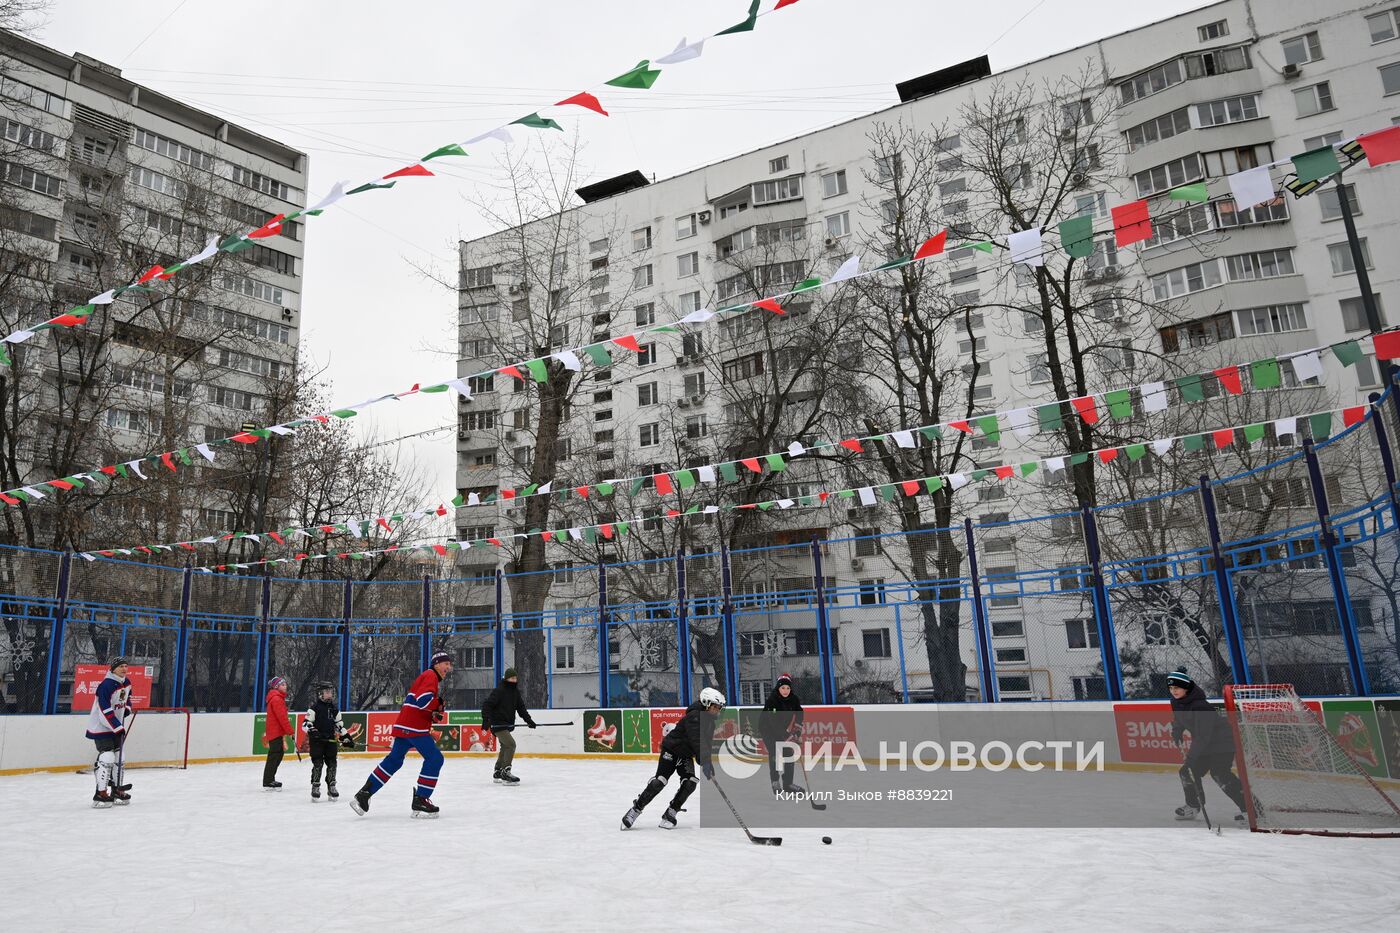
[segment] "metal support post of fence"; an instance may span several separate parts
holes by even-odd
[[[692,701],[690,638],[685,553],[685,544],[680,544],[677,549],[676,560],[677,641],[678,691],[678,699],[680,707],[688,707]]]
[[[1101,656],[1104,673],[1106,698],[1110,700],[1124,700],[1123,685],[1111,609],[1102,568],[1102,557],[1096,524],[1091,509],[1086,504],[1080,511],[1090,569],[1091,584],[1096,622],[1098,626]]]
[[[830,627],[826,598],[825,578],[821,552],[821,540],[814,538],[810,545],[812,561],[816,608],[818,647],[821,670],[821,678],[824,704],[832,704],[837,702],[837,692],[832,645],[832,633]]]
[[[502,680],[505,668],[504,661],[504,648],[505,644],[504,629],[504,592],[503,571],[498,566],[494,573],[495,592],[493,626],[493,655],[494,683],[498,683]],[[551,658],[546,665],[552,664]]]
[[[1221,611],[1222,625],[1231,664],[1231,682],[1238,684],[1247,684],[1251,682],[1242,626],[1222,545],[1216,503],[1209,476],[1202,474],[1199,478],[1199,490],[1209,537],[1218,599]]]
[[[71,576],[71,563],[72,553],[66,551],[61,554],[57,584],[55,594],[56,604],[50,634],[50,642],[41,711],[50,715],[57,713],[58,693],[61,676],[63,651]]]
[[[1372,407],[1369,417],[1373,427],[1387,482],[1388,498],[1391,512],[1393,533],[1400,532],[1400,499],[1397,495],[1396,485],[1397,481],[1395,464],[1387,429],[1384,424],[1383,409],[1376,404],[1383,397],[1376,393],[1371,393],[1368,397]]]
[[[973,625],[978,662],[980,696],[983,702],[999,702],[998,684],[995,671],[994,656],[991,646],[990,628],[982,592],[971,518],[964,519],[965,544],[968,557],[972,604]]]
[[[341,705],[346,706],[351,703],[350,691],[351,671],[351,623],[353,611],[353,582],[348,579],[344,582],[340,640],[339,687],[338,697]]]
[[[732,593],[732,575],[728,547],[721,543],[721,622],[720,633],[724,658],[724,678],[723,685],[727,701],[732,704],[737,704],[739,687],[737,650]]]
[[[188,633],[192,591],[192,564],[188,560],[183,571],[180,605],[180,614],[175,655],[175,667],[169,705],[176,707],[184,706],[188,658]]]
[[[423,576],[422,591],[422,627],[420,645],[420,663],[419,670],[427,670],[432,655],[431,632],[431,577],[426,572]]]
[[[599,678],[599,690],[598,699],[600,708],[609,708],[609,677],[610,669],[609,646],[609,619],[607,595],[607,579],[606,568],[601,559],[597,565],[598,579],[598,636]]]
[[[254,712],[264,712],[265,696],[264,691],[268,677],[269,652],[270,642],[271,576],[265,575],[260,578],[261,587],[260,614],[255,669],[257,673],[254,679]]]
[[[899,662],[900,666],[901,690],[901,703],[909,704],[907,667],[901,615],[901,604],[895,602],[894,613]]]
[[[1347,654],[1353,687],[1357,696],[1369,696],[1371,692],[1361,650],[1359,637],[1351,610],[1351,602],[1337,547],[1337,538],[1331,526],[1330,510],[1322,475],[1312,438],[1306,438],[1303,443],[1306,462],[1318,517],[1325,559],[1331,583],[1340,626]]]

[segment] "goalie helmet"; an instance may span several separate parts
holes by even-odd
[[[713,706],[721,708],[725,707],[725,696],[715,688],[707,687],[700,692],[699,701],[706,707]]]

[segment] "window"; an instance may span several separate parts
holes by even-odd
[[[1198,35],[1199,41],[1204,42],[1212,41],[1223,37],[1229,34],[1228,20],[1220,20],[1198,27]]]
[[[687,416],[685,423],[685,428],[686,438],[692,440],[697,440],[702,439],[708,436],[708,426],[706,414],[699,414]]]
[[[775,174],[781,172],[787,171],[789,166],[789,156],[782,156],[769,160],[769,174]]]
[[[1144,620],[1144,627],[1145,643],[1150,646],[1161,646],[1176,645],[1180,644],[1177,619],[1171,616],[1159,616]]]
[[[1383,94],[1388,96],[1393,94],[1400,93],[1400,63],[1393,63],[1379,68],[1382,81]]]
[[[995,657],[998,664],[1010,664],[1025,663],[1027,659],[1026,649],[1022,647],[1015,647],[1011,648],[997,648]]]
[[[677,240],[686,239],[694,236],[698,233],[697,222],[697,216],[694,212],[675,219],[675,235]]]
[[[1258,167],[1272,161],[1272,144],[1260,144],[1207,152],[1204,156],[1206,174],[1213,177],[1225,176],[1240,171]]]
[[[881,532],[879,528],[856,528],[853,532],[854,539],[854,556],[858,558],[877,556],[880,552],[880,541],[879,536]]]
[[[752,197],[755,206],[798,199],[802,197],[802,180],[799,175],[787,178],[759,183],[753,186]]]
[[[555,662],[554,666],[556,670],[571,670],[575,668],[575,651],[573,645],[555,645]]]
[[[1291,248],[1227,256],[1225,260],[1227,278],[1232,282],[1257,280],[1293,274],[1295,272]]]
[[[1330,83],[1326,81],[1293,91],[1298,117],[1306,117],[1334,109],[1334,104],[1330,88]]]
[[[62,184],[60,179],[34,170],[18,163],[6,161],[3,163],[3,176],[6,183],[54,197],[61,196]]]
[[[1165,215],[1154,223],[1152,237],[1145,243],[1149,248],[1203,233],[1212,229],[1212,214],[1207,204],[1193,204]],[[1098,241],[1107,244],[1108,240]]]
[[[473,467],[480,467],[495,465],[495,453],[492,451],[479,451],[468,453],[464,455]]]
[[[1125,134],[1130,151],[1134,151],[1162,140],[1168,139],[1189,130],[1191,126],[1187,107],[1183,107],[1176,110],[1128,129]]]
[[[1354,265],[1349,243],[1343,242],[1328,245],[1328,251],[1332,269],[1334,275],[1340,275],[1354,272]],[[1373,268],[1368,248],[1368,242],[1366,236],[1358,239],[1362,259],[1367,269]]]
[[[822,174],[821,178],[823,197],[828,198],[846,194],[848,190],[847,185],[846,174],[844,170],[839,170],[834,172]]]
[[[494,429],[496,425],[496,412],[490,411],[470,411],[463,414],[462,425],[464,430],[487,430]]]
[[[1046,353],[1030,354],[1028,361],[1027,379],[1029,384],[1036,385],[1051,382],[1051,377]]]
[[[891,155],[876,157],[875,162],[877,178],[882,181],[890,180],[902,176],[902,158],[899,152]]]
[[[681,278],[698,274],[699,269],[698,260],[698,251],[677,256],[678,274]]]
[[[1370,331],[1363,301],[1360,296],[1340,300],[1340,307],[1344,328],[1347,332],[1356,331]],[[1378,311],[1380,310],[1380,295],[1373,295]],[[1384,327],[1384,315],[1381,313],[1381,323]]]
[[[977,487],[977,502],[982,503],[1003,500],[1009,496],[1005,485],[982,485]],[[974,449],[978,449],[977,441],[988,441],[988,438],[979,437],[973,439]],[[993,446],[989,444],[983,446]]]
[[[1394,39],[1400,32],[1396,19],[1397,10],[1389,10],[1381,13],[1370,15],[1365,18],[1370,34],[1370,39],[1373,44]]]
[[[1144,72],[1119,85],[1122,100],[1125,104],[1148,97],[1185,80],[1185,73],[1181,59],[1175,59]]]
[[[1285,65],[1301,65],[1316,61],[1323,58],[1318,33],[1314,31],[1303,35],[1284,40],[1281,44]]]
[[[1308,325],[1303,305],[1299,303],[1291,303],[1235,311],[1240,336],[1263,335],[1305,330]]]
[[[211,170],[214,165],[213,157],[205,153],[178,142],[137,127],[134,131],[133,141],[136,146],[180,162],[205,170]]]
[[[655,324],[655,308],[654,303],[649,302],[635,307],[635,322],[637,327],[646,327]]]
[[[1024,637],[1024,620],[1016,619],[1010,620],[992,621],[992,633],[994,637]]]
[[[637,364],[640,368],[652,365],[657,361],[657,346],[655,342],[650,342],[643,344],[639,344],[640,350],[637,357]]]
[[[652,231],[649,225],[632,231],[632,246],[634,252],[650,249],[652,245]]]
[[[1258,93],[1222,99],[1196,105],[1199,126],[1209,127],[1252,120],[1260,116],[1258,105]]]
[[[613,414],[613,410],[609,408],[607,409],[597,409],[594,414],[595,422],[600,422],[612,420]]]
[[[850,235],[851,231],[848,211],[825,217],[826,236],[835,239]]]
[[[11,119],[0,118],[0,124],[3,124],[3,132],[4,138],[21,146],[47,152],[57,152],[57,138],[51,134]]]
[[[683,392],[686,396],[691,397],[699,396],[705,394],[706,373],[702,371],[686,374],[683,378]]]
[[[1066,103],[1061,105],[1062,126],[1068,128],[1092,124],[1094,119],[1093,114],[1092,101],[1088,99]]]
[[[722,372],[726,382],[733,382],[748,379],[764,373],[763,353],[759,352],[747,355],[732,360],[726,361],[722,364]]]
[[[463,275],[463,288],[480,288],[493,286],[493,280],[494,266],[483,266],[464,270]]]
[[[949,277],[949,285],[960,285],[976,281],[979,274],[979,270],[975,265],[960,269],[956,269],[950,272]]]
[[[739,632],[738,637],[738,653],[740,657],[757,657],[769,655],[770,640],[767,632]]]
[[[1096,625],[1093,620],[1085,619],[1072,619],[1065,622],[1068,649],[1074,649],[1099,648],[1099,633]]]
[[[1354,364],[1359,387],[1364,388],[1379,386],[1380,382],[1377,376],[1377,371],[1373,359],[1369,356],[1361,356]],[[1342,552],[1345,560],[1346,551]]]
[[[1186,56],[1183,60],[1188,78],[1193,79],[1217,75],[1251,68],[1246,47],[1239,46],[1225,49],[1218,49]]]
[[[56,115],[63,116],[65,98],[15,80],[7,75],[0,82],[0,95],[15,100]]]
[[[468,378],[468,388],[474,395],[494,392],[494,374],[486,375],[472,376]]]
[[[280,306],[284,304],[284,291],[280,288],[248,277],[235,275],[225,275],[222,286],[229,291],[255,299]]]
[[[634,269],[634,278],[633,287],[640,288],[650,287],[654,280],[652,264],[645,264]]]
[[[719,207],[719,215],[720,219],[725,219],[747,210],[749,206],[747,200],[728,204]]]
[[[882,605],[886,603],[885,582],[883,578],[860,580],[857,601],[859,605]]]
[[[1145,197],[1160,192],[1169,190],[1204,177],[1201,161],[1198,155],[1193,154],[1155,167],[1133,175],[1139,197]]]
[[[283,364],[278,361],[236,352],[225,348],[219,348],[219,365],[239,371],[274,379],[281,378]]]
[[[1101,675],[1089,675],[1087,676],[1075,676],[1071,678],[1075,700],[1107,700],[1106,679]]]
[[[231,165],[231,178],[235,183],[264,193],[284,201],[293,201],[295,196],[300,194],[300,190],[287,184],[238,165]]]
[[[211,403],[225,407],[246,411],[252,411],[257,405],[259,398],[251,393],[222,387],[209,386],[209,399]]]
[[[1174,353],[1185,347],[1203,347],[1234,338],[1235,334],[1232,314],[1226,312],[1158,330],[1165,353]]]
[[[660,441],[660,427],[659,423],[642,424],[639,429],[639,442],[640,446],[645,447],[657,446]]]
[[[1288,201],[1281,196],[1271,201],[1262,203],[1246,210],[1239,210],[1233,199],[1225,198],[1213,203],[1218,224],[1223,229],[1227,229],[1259,224],[1286,221],[1289,217]]]
[[[647,407],[657,404],[659,398],[658,387],[658,383],[654,382],[649,382],[638,385],[638,403],[639,407]]]
[[[607,252],[609,245],[609,240],[607,237],[590,241],[589,246],[590,253],[596,253]]]
[[[891,658],[891,647],[888,627],[878,629],[863,629],[862,636],[863,656],[869,658]]]

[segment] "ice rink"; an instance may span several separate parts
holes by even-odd
[[[342,759],[339,802],[308,800],[309,762],[285,761],[282,792],[263,792],[258,763],[197,765],[187,770],[132,770],[133,805],[101,811],[90,808],[91,777],[67,773],[0,777],[5,930],[27,931],[394,931],[442,928],[534,931],[673,930],[999,930],[1395,930],[1400,912],[1400,840],[1335,839],[1174,830],[834,830],[835,844],[822,846],[818,830],[784,830],[781,848],[751,845],[739,829],[699,829],[693,812],[671,833],[655,826],[670,792],[652,803],[632,832],[620,832],[618,820],[654,769],[646,762],[517,759],[518,788],[492,785],[489,760],[449,758],[435,799],[444,811],[436,822],[409,818],[415,757],[375,799],[369,817],[357,818],[347,803],[373,764],[373,758]],[[1163,801],[1164,817],[1180,801]]]

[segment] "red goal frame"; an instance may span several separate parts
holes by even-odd
[[[168,768],[184,770],[188,768],[188,757],[191,723],[191,709],[183,707],[147,707],[134,709],[129,728],[128,735],[134,732],[137,724],[142,716],[149,713],[164,714],[183,714],[185,718],[184,738],[181,750],[181,757],[177,764],[130,764],[123,767],[140,768]]]

